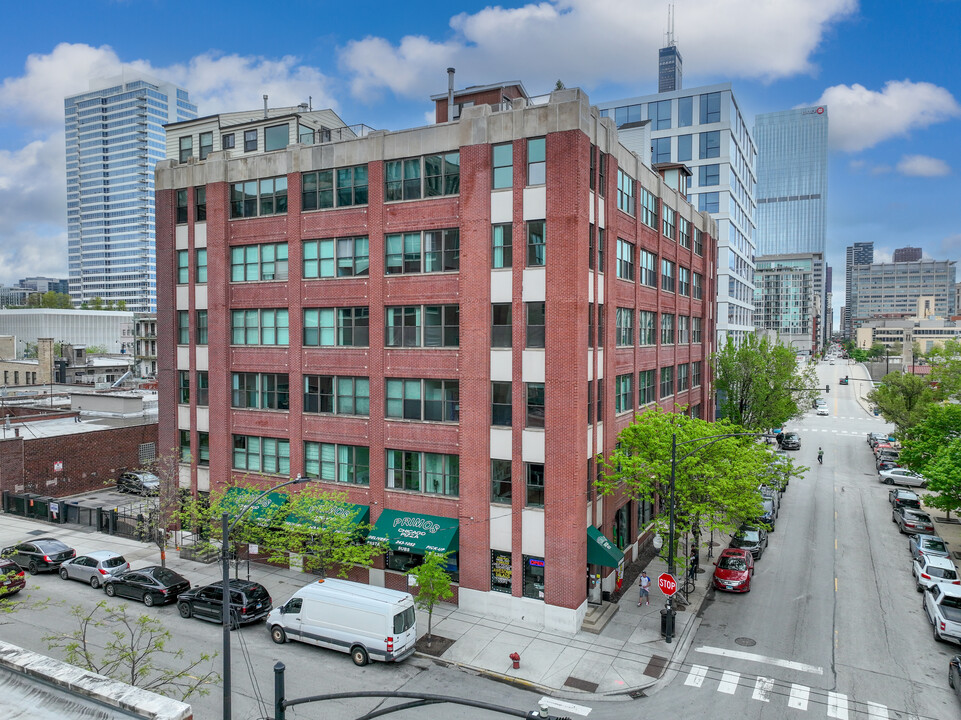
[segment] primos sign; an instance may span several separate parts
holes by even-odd
[[[394,517],[393,524],[394,534],[399,538],[404,538],[410,540],[410,546],[415,547],[423,544],[420,540],[428,534],[432,535],[438,532],[442,528],[438,524],[426,518],[417,516],[411,516]],[[397,544],[404,544],[399,539]]]

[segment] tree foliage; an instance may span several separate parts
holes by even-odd
[[[446,571],[448,553],[443,554],[428,552],[425,556],[422,564],[411,569],[406,574],[414,578],[418,589],[415,598],[417,605],[428,612],[428,629],[427,636],[429,645],[432,639],[432,615],[435,604],[453,596],[450,576]]]
[[[26,307],[32,308],[74,309],[69,294],[48,291],[44,293],[33,293],[27,297]]]
[[[818,395],[817,379],[812,365],[799,366],[794,349],[772,341],[753,332],[738,345],[729,341],[713,357],[715,384],[723,416],[736,425],[755,431],[781,426],[792,418],[800,417]]]
[[[931,372],[928,379],[937,386],[938,390],[942,397],[956,401],[961,401],[961,342],[954,340],[946,340],[942,346],[934,347],[926,353],[926,358],[931,367]]]
[[[926,416],[919,422],[901,433],[902,447],[899,462],[928,479],[928,489],[933,492],[924,499],[926,504],[949,512],[961,510],[961,439],[961,405],[950,403],[936,403],[928,406]]]
[[[866,396],[867,400],[878,408],[885,420],[895,424],[898,432],[911,428],[924,418],[930,407],[937,399],[937,394],[925,377],[896,372],[885,375],[880,386],[870,391]]]
[[[925,476],[928,480],[928,489],[933,492],[924,498],[925,504],[949,512],[958,512],[961,508],[961,438],[955,437],[943,445],[942,449],[925,467]]]
[[[64,651],[67,662],[118,681],[165,695],[179,695],[183,701],[194,695],[205,695],[209,693],[209,685],[219,683],[222,677],[212,670],[205,670],[217,654],[201,653],[193,659],[186,657],[184,650],[171,650],[168,645],[173,635],[165,629],[162,621],[148,615],[131,615],[126,606],[109,606],[104,600],[89,608],[77,605],[70,610],[78,626],[71,632],[43,637],[49,648]]]

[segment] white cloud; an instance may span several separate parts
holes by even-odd
[[[666,16],[664,3],[633,0],[550,0],[514,8],[488,7],[474,14],[462,13],[451,18],[452,37],[434,40],[423,36],[406,36],[396,44],[375,36],[347,43],[341,54],[341,64],[351,76],[352,93],[361,98],[386,90],[408,97],[421,97],[444,88],[444,69],[449,65],[457,67],[460,87],[497,80],[523,80],[531,93],[549,89],[559,77],[568,86],[591,86],[606,81],[625,83],[652,81],[656,77],[657,49],[663,45]],[[675,25],[684,60],[685,75],[704,77],[742,77],[770,80],[815,70],[809,58],[830,26],[855,13],[857,0],[783,0],[761,3],[754,0],[688,0],[677,6]]]
[[[863,150],[895,137],[907,135],[911,130],[920,129],[961,115],[961,107],[948,90],[930,83],[905,81],[888,81],[881,91],[870,90],[859,84],[834,86],[826,89],[816,104],[828,105],[830,119],[829,142],[833,148],[851,152]]]
[[[944,161],[940,159],[922,155],[904,155],[898,163],[896,169],[901,173],[908,176],[927,177],[937,177],[949,175],[952,172],[950,166]]]

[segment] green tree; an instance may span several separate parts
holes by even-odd
[[[44,293],[37,293],[31,294],[28,298],[28,306],[33,307],[59,309],[74,309],[69,294],[48,291]]]
[[[887,352],[887,348],[884,344],[879,342],[874,342],[868,352],[868,356],[871,358],[875,358],[884,357]]]
[[[90,308],[94,310],[100,310],[104,309],[104,301],[98,296],[94,296],[89,302]]]
[[[902,442],[900,457],[900,463],[920,474],[927,476],[927,466],[941,454],[950,440],[961,436],[961,405],[950,403],[936,403],[929,406],[924,417],[911,427],[905,429],[899,436]]]
[[[25,359],[34,359],[38,357],[38,343],[25,342],[24,346],[23,357]]]
[[[554,90],[562,90],[566,88],[565,84],[561,81],[563,80],[558,79],[555,84],[555,86]]]
[[[895,424],[899,433],[919,423],[926,415],[930,406],[937,398],[936,393],[925,377],[894,372],[888,374],[883,378],[881,386],[870,391],[866,396],[867,400],[878,408],[885,419]]]
[[[852,348],[849,352],[849,357],[855,361],[861,363],[866,362],[869,358],[869,354],[867,350],[856,348]]]
[[[107,354],[107,347],[100,345],[87,345],[86,350],[88,355]]]
[[[450,576],[446,571],[446,566],[448,553],[443,554],[428,552],[425,556],[422,564],[409,570],[406,574],[414,578],[417,586],[417,593],[414,598],[419,608],[428,611],[428,622],[427,641],[430,648],[432,641],[432,613],[436,604],[453,596]]]
[[[735,424],[751,430],[759,431],[766,428],[780,427],[791,418],[800,417],[818,395],[817,379],[812,365],[799,366],[794,349],[772,341],[753,332],[738,345],[729,341],[712,358],[716,387],[723,416]]]
[[[946,443],[941,451],[937,453],[934,459],[926,464],[924,474],[928,481],[927,489],[933,492],[925,496],[924,504],[946,511],[949,518],[951,512],[958,512],[961,508],[961,438],[955,437]]]
[[[119,311],[126,311],[127,307],[127,305],[126,301],[121,299],[117,301],[116,308]]]
[[[926,355],[926,360],[931,366],[931,372],[928,379],[937,386],[939,392],[943,397],[956,401],[961,401],[961,342],[954,340],[946,340],[942,346],[933,347]]]
[[[136,616],[129,613],[127,606],[109,606],[104,600],[89,608],[77,605],[72,608],[71,614],[77,622],[77,628],[71,632],[43,637],[49,648],[64,651],[67,662],[118,681],[165,695],[179,695],[183,701],[194,695],[205,695],[209,693],[209,685],[220,683],[221,677],[215,670],[205,670],[217,654],[201,653],[192,659],[186,657],[184,650],[172,650],[168,648],[172,635],[161,620],[147,615]]]

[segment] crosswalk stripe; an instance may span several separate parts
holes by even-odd
[[[868,717],[872,720],[888,720],[889,716],[887,707],[886,706],[871,702],[866,702],[867,707]]]
[[[827,716],[839,720],[848,720],[848,700],[846,695],[840,693],[828,692],[827,707]]]
[[[692,665],[689,673],[685,681],[686,686],[701,687],[708,671],[708,666]]]
[[[733,695],[737,689],[740,673],[732,671],[725,670],[722,675],[718,688],[718,692]]]
[[[752,695],[752,699],[765,702],[769,702],[769,695],[774,685],[774,679],[762,677],[758,676],[756,682],[755,687]]]
[[[810,688],[804,685],[792,684],[788,702],[789,707],[805,711],[807,710]]]

